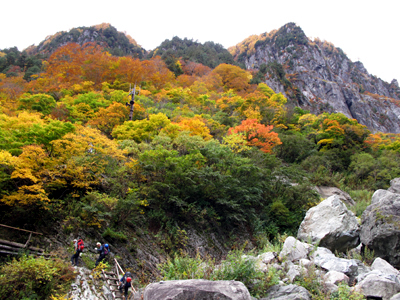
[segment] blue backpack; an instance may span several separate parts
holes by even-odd
[[[109,252],[109,246],[110,245],[106,244],[104,246],[104,253],[106,256]]]

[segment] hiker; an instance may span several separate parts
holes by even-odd
[[[132,286],[131,283],[132,279],[132,275],[130,272],[126,272],[120,280],[119,287],[121,294],[124,289],[124,295],[125,299],[127,299],[128,293],[129,288]]]
[[[99,247],[94,249],[99,252],[99,256],[95,264],[96,268],[98,264],[107,256],[110,251],[109,250],[109,246],[108,244],[102,245],[101,244],[99,241],[96,245]]]
[[[83,250],[84,248],[84,244],[82,239],[76,240],[78,239],[74,239],[73,241],[74,245],[74,252],[75,252],[71,258],[71,261],[72,265],[77,266],[78,266],[78,261],[80,254]]]

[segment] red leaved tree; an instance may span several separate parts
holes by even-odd
[[[241,125],[234,127],[229,129],[228,135],[236,133],[243,133],[246,139],[249,146],[254,146],[258,147],[262,151],[266,153],[270,153],[275,146],[282,144],[281,140],[279,138],[277,133],[270,131],[273,129],[273,125],[267,126],[262,124],[256,119],[247,119],[242,121]]]

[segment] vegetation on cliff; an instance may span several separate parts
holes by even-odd
[[[252,74],[233,65],[221,64],[212,70],[197,63],[194,69],[184,69],[187,73],[176,77],[158,56],[148,60],[112,56],[94,44],[79,45],[71,43],[57,50],[44,64],[44,72],[28,82],[23,80],[23,76],[1,77],[0,86],[2,103],[1,128],[2,202],[6,211],[13,215],[13,207],[24,207],[28,218],[32,211],[43,211],[48,215],[55,214],[69,222],[76,219],[86,225],[100,225],[113,221],[112,226],[117,226],[140,213],[161,228],[187,222],[228,224],[232,226],[242,222],[259,226],[273,235],[280,231],[295,231],[305,211],[316,199],[311,190],[311,184],[328,184],[357,189],[386,187],[390,179],[398,175],[399,170],[391,164],[398,161],[397,136],[372,135],[366,127],[340,114],[323,114],[315,116],[299,108],[292,110],[285,107],[286,99],[263,83],[251,84]],[[136,81],[138,85],[133,121],[127,121],[128,110],[126,106],[129,85]],[[136,203],[127,216],[117,217],[129,202]],[[65,206],[73,208],[76,214],[63,215]]]

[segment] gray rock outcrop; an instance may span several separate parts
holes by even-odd
[[[71,284],[71,287],[68,293],[68,299],[75,300],[98,300],[103,298],[101,294],[98,291],[93,284],[93,276],[91,275],[91,271],[85,268],[79,267],[75,267],[77,274],[75,282]],[[112,299],[112,295],[110,291],[104,286],[102,288],[103,292],[102,293],[106,299]]]
[[[333,271],[330,271],[324,275],[324,282],[337,285],[340,283],[344,283],[348,284],[349,282],[349,277],[346,275],[344,273],[332,270]]]
[[[303,241],[310,242],[314,244],[318,242],[321,247],[325,247],[333,251],[343,252],[349,249],[356,248],[359,244],[359,232],[360,228],[357,219],[353,213],[349,211],[340,199],[338,195],[334,195],[326,199],[316,206],[308,210],[305,217],[300,226],[298,231],[297,238]]]
[[[298,260],[307,258],[308,255],[312,248],[312,246],[308,244],[295,239],[294,237],[290,236],[288,237],[287,237],[284,243],[281,251],[279,255],[280,260],[287,259],[285,260],[292,261],[296,261]]]
[[[312,255],[313,260],[314,264],[318,266],[327,271],[333,271],[340,272],[348,276],[351,281],[358,275],[358,268],[357,261],[353,259],[347,259],[336,257],[328,248],[318,247]]]
[[[189,299],[196,300],[212,300],[216,299],[227,300],[252,300],[249,292],[242,282],[234,281],[219,281],[197,280],[175,280],[152,283],[145,288],[143,298],[145,300],[163,300],[167,299],[172,300],[185,300]]]
[[[309,244],[300,242],[292,237],[288,237],[285,242],[287,249],[292,249],[292,253],[297,253],[296,249],[296,245],[306,249],[311,249],[311,252],[306,251],[300,256],[282,256],[285,260],[282,264],[285,276],[282,280],[280,285],[273,286],[270,290],[267,291],[267,296],[261,299],[308,299],[309,295],[295,292],[300,288],[293,284],[284,285],[284,282],[288,283],[292,283],[304,276],[308,276],[310,268],[317,265],[318,269],[313,271],[317,277],[313,280],[319,280],[324,288],[324,293],[332,293],[338,291],[338,285],[343,284],[349,285],[349,289],[372,299],[383,299],[388,300],[399,292],[400,285],[399,276],[400,272],[384,260],[380,258],[376,258],[370,267],[355,259],[348,259],[337,257],[328,248],[320,247],[316,248]],[[292,257],[293,260],[289,260],[288,257]],[[305,256],[307,258],[297,258]]]
[[[355,291],[360,293],[369,298],[386,300],[390,300],[391,297],[400,292],[400,284],[384,274],[379,272],[370,272],[364,279],[355,286]]]
[[[360,239],[363,245],[374,251],[374,255],[384,259],[396,268],[400,268],[400,194],[391,192],[387,190],[378,190],[372,195],[371,204],[365,210],[362,215],[362,221],[360,233]]]
[[[390,300],[400,300],[400,293],[399,293],[395,295],[390,298]]]
[[[311,294],[303,287],[292,284],[285,286],[281,286],[277,285],[270,288],[267,292],[267,296],[259,300],[310,300],[311,298]]]
[[[395,178],[390,181],[390,186],[388,190],[390,192],[400,194],[400,178]]]

